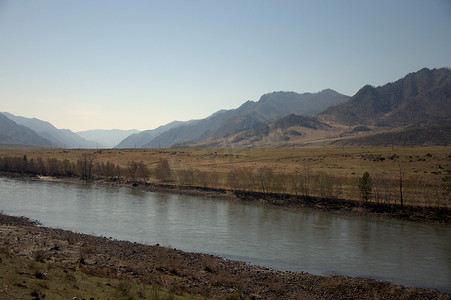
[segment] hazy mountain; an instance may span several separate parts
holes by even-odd
[[[16,123],[22,125],[31,129],[37,133],[40,136],[51,142],[50,143],[50,146],[54,147],[69,148],[92,148],[101,147],[101,145],[98,145],[94,142],[86,140],[71,131],[67,129],[58,129],[48,122],[44,121],[34,118],[27,118],[19,116],[14,115],[6,112],[1,113]]]
[[[350,125],[368,125],[395,128],[403,126],[416,125],[451,124],[451,70],[446,68],[429,70],[425,68],[417,72],[409,74],[403,78],[393,83],[389,83],[383,86],[378,87],[374,87],[367,85],[362,88],[351,98],[346,102],[328,109],[319,115],[320,120],[341,124]]]
[[[0,113],[0,144],[6,144],[29,145],[42,146],[47,147],[51,146],[51,142],[48,140],[40,136],[34,131],[27,127],[18,124],[10,119],[4,115]]]
[[[116,129],[108,130],[104,130],[98,129],[100,130],[94,130],[80,131],[75,133],[83,138],[87,140],[93,141],[106,148],[113,148],[117,145],[123,140],[129,136],[133,134],[139,133],[140,131],[135,129],[129,130],[122,130]]]
[[[236,109],[228,110],[222,110],[205,119],[199,120],[193,124],[180,126],[163,133],[154,138],[149,142],[143,145],[144,148],[156,148],[160,147],[167,148],[173,145],[183,143],[189,141],[195,142],[210,138],[219,138],[245,130],[256,128],[261,125],[266,123],[291,114],[310,116],[314,115],[333,105],[346,101],[350,97],[338,93],[332,90],[328,89],[317,93],[308,93],[300,94],[293,92],[275,92],[263,95],[258,102],[248,101]]]
[[[120,142],[115,148],[141,148],[147,143],[159,135],[171,129],[184,124],[188,124],[196,121],[189,121],[185,122],[179,121],[174,121],[165,125],[164,125],[152,130],[146,130],[138,133],[132,134],[127,137]]]
[[[183,147],[277,147],[301,145],[319,146],[336,145],[424,145],[444,143],[448,144],[451,125],[451,71],[447,68],[429,70],[425,68],[417,72],[409,74],[395,82],[377,87],[369,85],[364,86],[351,98],[329,89],[316,93],[275,92],[263,95],[257,102],[247,101],[237,108],[229,110],[221,110],[204,119],[185,122],[176,121],[154,129],[132,134],[123,139],[115,148],[167,148],[172,146]],[[106,131],[90,131],[79,133],[87,137],[96,137],[100,144],[89,142],[68,130],[59,130],[47,122],[5,114],[15,122],[11,123],[2,118],[0,133],[0,143],[19,143],[65,147],[100,147],[101,141],[99,136],[105,137]],[[110,131],[110,139],[105,139],[110,145],[114,135],[118,139],[116,134],[129,134],[125,131]],[[29,131],[16,123],[32,128],[37,132]],[[36,139],[36,133],[42,137]]]

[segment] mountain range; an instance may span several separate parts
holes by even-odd
[[[0,140],[2,144],[12,144],[29,145],[41,146],[43,147],[48,146],[52,143],[50,141],[40,136],[33,130],[25,126],[19,125],[15,122],[10,119],[6,116],[0,113]]]
[[[270,147],[348,145],[356,146],[365,145],[384,146],[396,144],[401,145],[447,145],[451,140],[451,71],[447,68],[429,70],[425,68],[417,72],[409,74],[395,82],[377,87],[366,85],[346,101],[330,107],[315,116],[309,118],[293,115],[258,126],[254,129],[238,132],[219,138],[211,138],[201,141],[192,141],[178,144],[177,147]]]
[[[250,130],[264,124],[284,117],[290,114],[297,114],[307,116],[312,116],[332,106],[346,101],[350,97],[338,93],[332,90],[328,89],[317,93],[308,93],[300,94],[293,92],[275,92],[263,95],[258,102],[248,101],[236,109],[226,110],[219,111],[205,119],[193,121],[188,124],[184,124],[169,130],[159,135],[142,146],[145,148],[165,148],[188,142],[198,142],[210,138],[221,138],[245,130]]]
[[[300,146],[351,145],[367,145],[371,144],[384,145],[397,143],[418,145],[427,144],[447,144],[451,134],[451,72],[449,68],[435,69],[425,69],[409,74],[395,82],[377,87],[367,85],[361,88],[354,96],[350,97],[329,89],[316,93],[275,92],[263,95],[257,102],[247,101],[237,108],[229,110],[221,110],[204,119],[183,122],[175,121],[155,129],[139,132],[135,130],[93,130],[75,133],[69,130],[55,128],[52,124],[33,118],[18,117],[8,113],[0,113],[0,144],[34,145],[40,147],[85,148],[105,147],[128,148],[210,147],[277,147]]]
[[[41,137],[45,139],[51,143],[47,142],[46,146],[57,148],[95,148],[100,146],[95,142],[86,140],[73,132],[67,129],[58,129],[51,124],[51,123],[34,118],[27,118],[19,116],[14,115],[6,112],[2,112],[2,114],[19,125],[21,125],[33,130],[35,132]],[[28,144],[32,144],[26,138],[22,143]]]
[[[318,117],[320,120],[342,124],[351,125],[362,125],[393,128],[396,127],[416,125],[428,125],[450,123],[451,105],[451,84],[450,69],[444,69],[430,70],[425,68],[417,72],[409,74],[403,78],[395,82],[378,87],[367,85],[362,88],[348,101],[339,105],[332,107],[321,113]]]
[[[192,121],[183,122],[179,121],[174,121],[170,123],[165,125],[164,125],[152,130],[146,130],[138,133],[132,134],[127,137],[120,142],[115,148],[144,148],[147,143],[161,134],[171,129],[182,125],[191,123]]]

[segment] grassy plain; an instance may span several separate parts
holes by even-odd
[[[161,159],[167,159],[173,175],[173,184],[177,184],[177,173],[183,170],[191,170],[217,174],[216,187],[228,189],[227,175],[233,170],[238,168],[252,171],[255,175],[264,167],[269,168],[276,174],[287,176],[308,171],[313,182],[316,174],[327,174],[329,183],[334,186],[333,197],[351,200],[359,200],[358,179],[368,170],[373,180],[373,194],[372,201],[381,201],[388,198],[389,203],[399,203],[399,183],[402,178],[404,204],[419,206],[441,206],[449,207],[450,203],[449,195],[444,195],[442,186],[446,171],[451,169],[451,148],[436,145],[435,147],[400,147],[354,148],[265,148],[243,149],[104,149],[100,150],[90,149],[54,149],[0,150],[0,157],[22,157],[26,155],[28,159],[40,157],[45,161],[49,158],[66,159],[74,163],[85,153],[95,154],[96,162],[102,163],[111,162],[125,168],[130,161],[143,162],[152,172]],[[320,193],[314,181],[310,190],[310,195],[316,196]],[[150,175],[149,181],[157,181]],[[287,193],[293,193],[287,188]]]

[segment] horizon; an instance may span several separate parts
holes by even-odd
[[[351,97],[364,85],[380,86],[395,81],[423,68],[449,68],[451,64],[451,17],[451,3],[445,0],[423,1],[352,1],[346,2],[324,1],[320,3],[312,1],[258,1],[254,0],[223,2],[200,0],[187,3],[182,1],[160,2],[85,1],[69,2],[46,0],[34,2],[8,0],[0,2],[0,38],[4,44],[0,49],[0,98],[3,104],[0,109],[15,115],[47,121],[59,129],[69,129],[74,132],[90,130],[150,130],[174,121],[185,121],[205,118],[220,110],[235,109],[248,100],[257,101],[262,95],[276,91],[293,91],[300,94],[329,89]]]
[[[11,114],[17,117],[21,117],[29,119],[36,119],[40,121],[48,122],[55,127],[60,130],[69,130],[75,133],[90,131],[112,131],[116,130],[121,131],[131,131],[136,130],[140,132],[157,129],[159,127],[167,125],[174,122],[187,122],[199,120],[203,119],[205,118],[196,119],[191,119],[180,121],[182,120],[173,120],[167,123],[158,125],[157,127],[148,129],[141,130],[134,128],[124,129],[116,128],[106,129],[98,128],[76,131],[74,131],[68,128],[58,128],[53,124],[47,120],[40,119],[34,116],[30,116],[16,115],[6,111],[4,112],[0,112],[1,114],[7,113]],[[327,90],[331,90],[338,93],[340,93],[332,89],[327,88],[316,92],[310,92],[300,93],[292,91],[274,91],[263,94],[262,96],[267,94],[276,93],[286,93],[309,94],[315,94],[320,93]],[[207,118],[219,112],[224,111],[237,109],[246,102],[242,102],[238,107],[227,109],[220,109],[205,117]],[[259,101],[261,97],[257,100],[246,100],[251,101],[255,103]],[[344,96],[352,97],[353,96],[345,95]]]

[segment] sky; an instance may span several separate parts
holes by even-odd
[[[93,129],[152,129],[175,120],[183,121],[204,118],[219,110],[236,108],[248,100],[258,101],[263,94],[275,91],[318,92],[327,88],[351,96],[367,83],[378,87],[424,68],[451,67],[451,0],[316,0],[312,1],[292,0],[162,0],[158,1],[118,0],[0,0],[0,110],[24,117],[33,117],[50,122],[57,128],[78,131]]]

